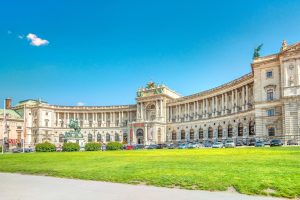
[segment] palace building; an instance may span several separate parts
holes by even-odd
[[[11,106],[11,100],[7,100],[8,113],[6,123],[10,132],[4,130],[2,125],[0,129],[0,134],[6,133],[5,137],[16,141],[17,146],[23,131],[26,146],[31,146],[46,141],[59,145],[65,141],[65,133],[70,130],[69,125],[71,119],[76,120],[81,130],[82,139],[77,141],[82,145],[87,142],[101,142],[118,141],[133,144],[151,144],[172,143],[184,141],[220,141],[228,139],[248,141],[253,138],[267,140],[274,138],[279,138],[286,142],[290,140],[300,140],[300,43],[288,46],[284,40],[279,53],[262,57],[255,57],[251,65],[251,72],[239,78],[215,88],[187,96],[182,96],[164,85],[157,85],[151,81],[146,87],[138,89],[136,97],[136,104],[132,105],[100,106],[66,106],[52,105],[46,102],[37,100],[27,100],[19,102],[16,106]],[[0,121],[3,121],[3,111],[0,109]]]

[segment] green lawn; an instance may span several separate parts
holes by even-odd
[[[246,148],[224,149],[204,149],[182,150],[142,150],[136,151],[94,152],[58,153],[46,153],[12,154],[0,155],[0,171],[5,172],[15,172],[29,174],[37,174],[70,178],[119,182],[137,184],[144,184],[169,187],[177,187],[189,189],[214,190],[226,190],[232,186],[240,193],[251,194],[260,194],[267,195],[267,191],[274,191],[270,195],[286,197],[300,197],[300,147],[279,147],[277,148]]]

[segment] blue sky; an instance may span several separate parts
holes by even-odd
[[[151,80],[159,83],[163,83],[184,96],[209,89],[237,78],[251,71],[250,64],[252,60],[253,48],[263,43],[262,55],[274,54],[279,50],[282,40],[286,39],[290,44],[300,41],[300,1],[283,1],[279,0],[267,1],[213,1],[187,0],[183,1],[175,0],[149,0],[71,1],[58,0],[46,1],[11,1],[0,1],[0,99],[7,97],[12,97],[14,102],[30,98],[45,100],[52,104],[65,105],[75,105],[79,102],[89,105],[104,105],[127,104],[135,103],[136,90]],[[26,38],[30,32],[32,37]]]

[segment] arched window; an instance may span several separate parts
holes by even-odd
[[[185,140],[186,136],[185,135],[185,130],[181,130],[181,140]]]
[[[228,126],[228,138],[232,138],[233,134],[233,129],[231,124],[229,125]]]
[[[88,142],[92,142],[93,141],[93,137],[91,133],[89,133],[88,136]]]
[[[190,140],[194,140],[194,129],[190,129]]]
[[[111,140],[110,135],[108,132],[106,135],[106,142],[110,142],[110,138]]]
[[[99,132],[97,135],[97,142],[101,142],[102,141],[101,134]]]
[[[64,142],[64,135],[63,134],[59,134],[59,142],[62,143]]]
[[[204,137],[203,133],[203,129],[201,127],[199,130],[199,139],[201,139],[201,141]]]
[[[238,136],[243,136],[243,125],[244,124],[240,123],[238,125]]]
[[[250,121],[249,126],[249,136],[254,136],[255,134],[255,127],[254,129],[255,125],[253,121]]]
[[[127,133],[123,133],[123,143],[127,143],[128,141],[128,137]]]
[[[161,145],[161,130],[162,129],[158,128],[157,139],[159,140],[157,141],[159,145],[160,143]]]
[[[274,98],[274,94],[272,93],[274,93],[273,90],[274,89],[268,89],[267,92],[267,101],[272,101]]]
[[[118,133],[115,133],[115,141],[120,141],[120,138]]]
[[[218,138],[221,139],[222,137],[222,133],[223,131],[222,126],[219,126],[218,129]]]
[[[176,131],[174,129],[172,132],[172,139],[174,142],[177,138],[176,135]]]
[[[210,127],[208,129],[208,138],[211,139],[213,138],[213,129],[214,128]]]
[[[272,137],[273,136],[275,136],[275,128],[273,127],[269,127],[268,130],[268,135]]]

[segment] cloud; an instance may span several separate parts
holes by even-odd
[[[8,30],[7,33],[8,35],[12,34],[12,31]]]
[[[86,104],[82,102],[77,102],[77,106],[84,106]]]
[[[18,35],[19,40],[20,39],[23,39],[24,37],[24,35]]]
[[[42,39],[38,37],[36,37],[38,36],[32,33],[30,33],[25,37],[32,42],[30,42],[30,45],[35,46],[39,46],[48,45],[49,43],[49,41]]]

